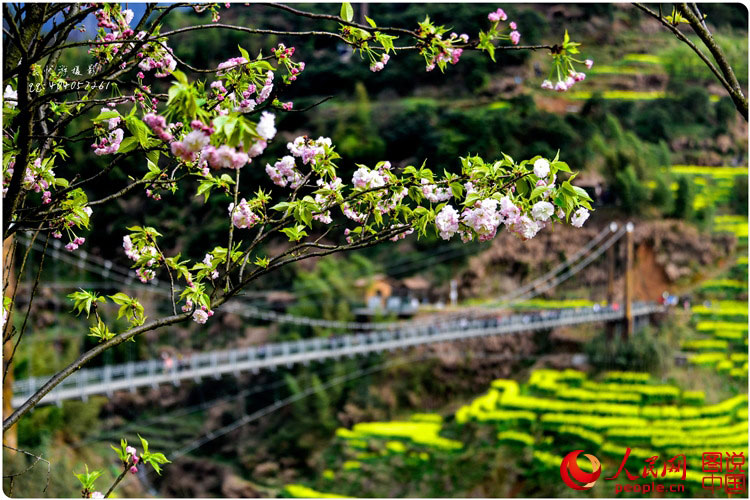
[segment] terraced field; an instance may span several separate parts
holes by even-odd
[[[437,481],[443,488],[448,481],[469,486],[467,477],[441,477],[441,471],[461,471],[479,481],[490,472],[481,460],[494,450],[515,458],[530,488],[534,482],[558,476],[562,457],[572,450],[581,449],[598,457],[603,465],[602,478],[614,475],[629,446],[631,452],[626,465],[630,472],[640,476],[646,459],[656,456],[665,461],[679,455],[687,456],[686,491],[701,491],[701,456],[704,451],[747,452],[747,394],[742,394],[708,405],[702,392],[682,391],[678,386],[652,379],[647,373],[610,372],[595,380],[574,370],[545,370],[534,371],[526,383],[503,379],[495,380],[488,391],[462,407],[444,421],[439,415],[418,414],[406,421],[359,423],[348,429],[340,429],[332,446],[325,454],[327,467],[311,486],[286,485],[285,496],[327,496],[332,494],[369,496],[385,491],[372,484],[377,480]],[[592,492],[596,496],[612,496],[613,485],[607,481],[599,481]],[[682,470],[646,480],[676,482],[681,480]],[[587,460],[578,465],[590,469]],[[521,489],[520,496],[532,492]]]
[[[703,282],[698,291],[699,299],[705,301],[692,307],[691,323],[694,327],[695,335],[682,342],[681,348],[691,354],[688,360],[690,365],[709,369],[736,379],[743,380],[748,377],[748,344],[747,257],[741,257],[730,270],[727,277],[707,281]]]
[[[685,176],[690,178],[696,192],[693,202],[693,208],[697,210],[710,206],[720,208],[728,206],[732,197],[737,177],[748,177],[748,167],[710,167],[686,165],[673,165],[667,170],[674,176]],[[715,217],[714,222],[718,229],[734,232],[739,231],[738,237],[744,236],[745,244],[747,240],[747,217],[735,215],[721,215]],[[678,189],[678,182],[671,182],[670,189],[675,193]],[[657,183],[652,181],[646,184],[649,189],[654,189]],[[740,231],[744,226],[744,232]]]

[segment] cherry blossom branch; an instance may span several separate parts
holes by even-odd
[[[37,55],[35,60],[40,60],[54,52],[64,50],[69,48],[85,46],[114,44],[125,43],[135,43],[134,48],[130,53],[137,53],[138,49],[151,40],[141,39],[129,39],[127,40],[116,40],[103,42],[93,41],[75,42],[59,46],[54,46]],[[168,13],[174,9],[192,5],[188,3],[176,3],[165,7],[163,11],[154,21],[146,31],[148,37],[156,28]],[[135,31],[139,31],[142,26],[146,21],[153,9],[147,10],[147,11],[137,27]],[[13,76],[18,73],[18,69],[9,75]]]
[[[54,216],[64,213],[63,209],[58,209],[54,208],[58,201],[62,199],[62,195],[108,172],[113,168],[124,158],[138,151],[135,150],[124,155],[119,156],[104,169],[96,174],[75,184],[71,183],[71,186],[58,192],[49,210],[37,213],[37,218],[22,218],[15,221],[13,226],[6,236],[6,237],[22,230],[30,224],[35,224],[39,222],[43,222]],[[163,185],[168,185],[181,180],[190,175],[185,173],[184,175],[166,180],[148,180],[142,179],[134,181],[118,191],[103,198],[97,200],[89,201],[86,206],[97,206],[117,199],[125,195],[139,186],[144,185],[154,186]],[[19,209],[16,213],[24,213],[27,209]],[[161,172],[166,172],[167,168]],[[142,151],[151,151],[151,149]]]
[[[104,495],[104,498],[109,498],[110,495],[119,484],[125,477],[129,469],[126,467],[117,477],[109,488]]]
[[[35,112],[34,108],[29,106],[28,85],[28,75],[25,70],[18,77],[18,103],[19,109],[27,110],[27,112],[18,114],[19,124],[18,133],[19,153],[16,157],[16,162],[20,167],[15,168],[3,200],[3,216],[2,221],[3,239],[7,238],[11,221],[18,207],[21,190],[21,185],[25,170],[24,166],[28,163],[31,147],[32,118]],[[21,66],[29,67],[26,63],[22,61]]]
[[[169,277],[170,285],[170,300],[172,307],[174,315],[178,314],[175,299],[175,285],[173,276],[169,265],[164,254],[159,247],[157,243],[153,238],[150,242],[151,242],[157,251],[162,263],[164,263],[167,273]]]
[[[318,252],[300,255],[284,259],[282,258],[298,250],[299,245],[287,250],[282,254],[274,258],[268,266],[264,268],[258,268],[245,279],[219,299],[218,303],[224,303],[232,297],[236,295],[252,281],[276,269],[294,262],[308,258],[315,257],[320,257],[343,251],[349,251],[369,247],[387,240],[410,229],[411,224],[406,224],[396,228],[390,228],[382,232],[371,236],[365,241],[361,241],[357,243],[345,245],[340,245]]]

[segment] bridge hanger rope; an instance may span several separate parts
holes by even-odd
[[[535,297],[566,280],[589,264],[611,246],[625,234],[624,228],[615,234],[618,227],[616,223],[612,223],[600,232],[572,256],[541,277],[517,290],[500,297],[484,307],[495,307],[512,304]],[[436,320],[428,318],[417,320],[373,323],[353,322],[345,322],[289,315],[264,310],[250,306],[241,306],[235,302],[226,305],[232,312],[248,318],[262,319],[274,322],[291,323],[306,326],[317,326],[350,330],[385,330],[413,326],[434,324]],[[554,280],[554,285],[531,292],[536,287],[549,280],[562,270],[570,266],[589,252],[593,252],[583,260],[584,264],[572,267],[574,271],[566,273],[564,279]],[[463,318],[467,316],[467,312],[459,312],[442,316],[439,321]],[[605,243],[601,243],[606,236],[615,232],[613,237]],[[522,294],[518,295],[518,290],[523,290]],[[595,249],[598,244],[600,248]]]
[[[546,286],[533,291],[529,291],[505,303],[506,304],[514,304],[520,302],[526,301],[538,296],[565,281],[582,270],[623,237],[628,232],[625,226],[615,233],[617,226],[614,222],[607,231],[607,233],[603,232],[599,234],[606,236],[608,232],[614,233],[611,238],[594,250],[586,257],[577,264],[561,275],[547,282]],[[558,271],[566,266],[560,265]],[[543,285],[543,282],[538,283]]]
[[[521,297],[541,284],[555,276],[561,271],[588,253],[608,235],[613,233],[617,230],[618,226],[617,222],[612,222],[609,226],[605,228],[569,258],[533,281],[507,294],[501,299],[496,300],[492,303],[507,303],[513,301],[517,297]]]
[[[516,290],[496,299],[486,307],[515,303],[535,297],[555,286],[582,269],[624,235],[624,230],[620,230],[606,244],[606,248],[601,247],[594,250],[606,236],[617,229],[616,223],[612,223],[597,235],[568,259],[532,282]],[[224,304],[224,310],[234,313],[249,319],[258,319],[272,322],[296,324],[302,326],[314,326],[333,329],[366,331],[375,330],[391,330],[395,328],[433,324],[436,320],[427,318],[419,320],[412,320],[372,323],[366,322],[327,320],[279,313],[247,304],[235,301]],[[111,274],[110,269],[98,264],[91,263],[82,258],[77,259],[64,253],[48,249],[47,252],[55,252],[54,257],[86,269],[91,272],[132,287],[132,276],[128,278]],[[575,272],[568,272],[563,280],[553,280],[555,284],[528,294],[536,287],[553,277],[561,270],[572,265],[577,260],[593,250],[593,253],[583,260],[584,265],[574,266]],[[150,286],[140,285],[139,288],[168,296],[170,292],[165,286],[155,284]],[[466,317],[466,311],[441,316],[440,321],[448,319]],[[36,242],[34,248],[42,251],[45,249]],[[524,291],[519,296],[519,289]]]

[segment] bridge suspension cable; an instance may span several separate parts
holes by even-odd
[[[612,223],[600,232],[573,255],[542,276],[512,292],[498,298],[484,307],[514,304],[537,296],[569,278],[587,265],[623,236],[624,230],[618,232],[604,244],[600,244],[606,236],[617,230],[617,223]],[[302,326],[317,327],[353,331],[390,330],[411,325],[424,325],[435,323],[435,319],[429,318],[414,320],[383,322],[372,323],[368,322],[330,320],[280,313],[233,300],[222,306],[225,310],[249,319],[258,319],[278,323],[296,324]],[[132,286],[134,273],[127,278],[115,275],[109,275],[109,268],[103,268],[101,264],[83,263],[81,259],[77,259],[64,253],[57,252],[54,256],[75,265],[84,266],[88,270],[104,277],[108,276],[118,282]],[[553,280],[554,285],[539,289],[535,288],[554,277],[559,271],[568,267],[591,251],[592,253],[581,261],[584,265],[575,265],[565,274],[565,278]],[[167,288],[156,283],[150,286],[142,285],[138,287],[168,296],[171,292]],[[455,313],[448,315],[442,315],[439,321],[464,317],[466,313]],[[33,248],[44,251],[43,247],[35,242]]]
[[[617,224],[613,223],[606,231],[602,231],[601,235],[605,236],[608,234],[614,233],[611,238],[602,244],[597,248],[592,250],[590,254],[563,274],[551,280],[547,281],[546,286],[539,288],[531,287],[523,294],[514,298],[509,301],[502,302],[502,304],[513,304],[531,299],[538,296],[570,278],[586,267],[625,235],[627,231],[625,227],[616,232],[617,228]],[[564,263],[556,268],[557,272],[568,265]],[[534,285],[544,284],[544,280]],[[570,259],[571,263],[578,259]],[[585,254],[581,253],[579,257]]]

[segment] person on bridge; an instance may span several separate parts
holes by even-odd
[[[174,365],[174,362],[172,358],[168,353],[164,352],[163,352],[161,356],[163,360],[164,366],[164,371],[167,372],[171,371]]]

